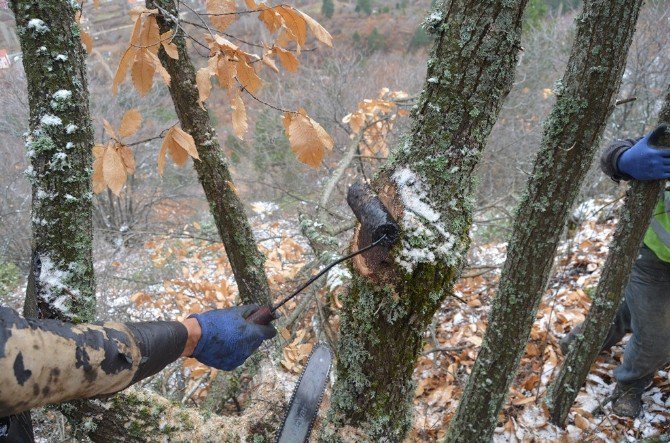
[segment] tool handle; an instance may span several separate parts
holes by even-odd
[[[262,306],[249,315],[245,320],[250,323],[261,325],[267,325],[271,323],[276,317],[272,311],[270,306]]]

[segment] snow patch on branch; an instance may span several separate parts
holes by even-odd
[[[63,314],[69,316],[70,310],[68,306],[69,294],[75,296],[79,296],[79,291],[75,289],[70,289],[67,282],[71,277],[71,272],[60,269],[52,260],[48,255],[40,255],[40,272],[39,276],[40,292],[44,297],[46,302]]]
[[[40,122],[42,125],[47,126],[59,126],[63,124],[62,120],[58,117],[54,115],[50,114],[46,114],[41,117]]]
[[[452,262],[454,258],[453,250],[456,242],[456,237],[447,231],[444,223],[440,220],[441,214],[433,208],[428,199],[427,185],[409,168],[405,167],[396,171],[392,177],[395,182],[404,207],[402,223],[405,235],[402,241],[403,246],[395,261],[400,265],[410,274],[419,263],[434,263],[439,260],[448,262]]]
[[[46,25],[44,21],[38,18],[32,18],[34,19],[30,19],[27,25],[27,28],[30,29],[34,30],[34,32],[41,34],[43,34],[50,31],[50,28]]]

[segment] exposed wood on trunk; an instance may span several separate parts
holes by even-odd
[[[373,185],[373,189],[402,228],[400,242],[392,251],[388,266],[375,268],[374,279],[369,278],[357,260],[352,288],[343,301],[344,307],[341,313],[341,337],[338,343],[337,379],[332,398],[329,420],[321,435],[323,441],[348,440],[352,429],[370,441],[401,441],[410,427],[413,386],[411,379],[417,357],[422,348],[424,331],[457,278],[469,243],[468,231],[472,220],[473,172],[503,102],[512,85],[518,55],[522,16],[526,1],[475,1],[455,0],[440,2],[426,22],[427,29],[437,37],[428,62],[427,81],[413,117],[414,121],[411,136],[406,145],[395,150],[392,163],[385,168]]]
[[[491,439],[502,406],[527,342],[540,300],[546,287],[560,236],[583,179],[590,166],[606,121],[613,107],[642,0],[587,0],[581,15],[577,20],[577,32],[566,71],[556,88],[557,101],[545,125],[541,150],[538,154],[525,196],[518,209],[499,286],[482,346],[456,413],[450,424],[446,441],[455,442],[487,441]]]
[[[161,46],[159,57],[162,64],[171,76],[170,93],[182,128],[194,138],[200,160],[194,160],[194,164],[228,257],[237,283],[241,299],[246,303],[270,304],[270,293],[264,268],[265,258],[258,248],[242,203],[235,191],[227,160],[224,155],[206,109],[201,108],[198,99],[195,70],[188,54],[183,31],[178,30],[172,42],[178,47],[179,60],[169,58]],[[173,0],[147,0],[145,5],[149,8],[159,7],[176,17],[178,12]],[[158,22],[161,34],[175,28],[170,18],[159,15]]]
[[[556,378],[550,387],[548,401],[550,408],[552,422],[560,426],[564,425],[571,407],[589,372],[591,366],[597,358],[622,299],[622,293],[628,281],[631,270],[654,209],[664,185],[664,181],[649,182],[631,181],[624,204],[619,213],[619,220],[595,294],[592,298],[593,302],[581,332],[570,349]],[[659,118],[659,123],[670,124],[670,88]]]

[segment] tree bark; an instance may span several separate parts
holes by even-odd
[[[23,64],[27,79],[30,113],[30,132],[26,146],[31,165],[28,170],[28,176],[32,184],[32,256],[25,309],[25,315],[60,319],[66,321],[92,321],[95,313],[95,288],[92,258],[92,198],[90,178],[92,159],[93,133],[90,122],[85,56],[79,37],[79,29],[74,19],[75,9],[70,2],[56,0],[40,2],[17,0],[10,3],[15,16],[23,57]]]
[[[183,31],[179,27],[172,42],[178,47],[179,59],[175,60],[169,57],[161,47],[159,54],[161,62],[172,78],[169,89],[182,128],[194,138],[200,160],[194,160],[194,164],[232,268],[237,283],[240,296],[244,303],[270,304],[270,292],[264,268],[265,258],[258,248],[241,200],[237,196],[226,158],[223,153],[215,131],[210,122],[209,113],[199,105],[195,70],[188,54]],[[147,8],[160,8],[175,17],[179,14],[173,0],[146,0]],[[175,28],[171,18],[160,14],[157,19],[161,34]]]
[[[619,213],[619,220],[593,300],[582,331],[572,345],[555,380],[550,387],[547,401],[550,406],[551,419],[554,424],[564,426],[571,407],[589,372],[591,366],[597,358],[622,299],[622,293],[628,281],[633,264],[664,185],[664,181],[645,182],[633,180],[627,192],[624,204]],[[659,117],[659,123],[670,124],[670,88]],[[670,146],[666,141],[665,145]]]
[[[577,23],[577,32],[568,64],[563,78],[556,88],[557,101],[544,127],[543,141],[525,195],[517,212],[506,260],[483,343],[455,416],[450,423],[446,441],[451,442],[487,441],[491,439],[504,400],[526,346],[537,309],[547,284],[557,245],[569,211],[575,200],[581,183],[590,166],[607,118],[611,113],[640,8],[641,0],[587,0]]]
[[[370,441],[401,441],[411,425],[411,410],[413,387],[411,379],[426,327],[457,279],[469,241],[468,231],[472,221],[474,190],[473,172],[502,104],[512,85],[518,56],[522,17],[526,0],[506,1],[453,0],[440,2],[426,21],[426,28],[437,37],[428,62],[427,80],[418,105],[414,111],[412,133],[406,145],[395,150],[393,157],[373,185],[380,198],[402,227],[400,243],[390,250],[378,247],[353,260],[354,278],[349,294],[343,298],[344,305],[341,315],[341,337],[338,343],[337,378],[332,398],[328,424],[320,435],[323,441],[349,441],[354,438]],[[355,235],[353,249],[365,246],[371,241],[365,227],[359,226]],[[352,438],[351,429],[361,434]]]

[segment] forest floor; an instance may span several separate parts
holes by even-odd
[[[576,442],[590,441],[601,442],[633,441],[658,435],[670,429],[670,383],[667,370],[659,371],[652,386],[643,396],[643,410],[639,418],[632,420],[612,414],[607,400],[615,385],[612,371],[622,361],[623,349],[629,337],[607,352],[602,353],[592,368],[586,385],[580,392],[570,414],[566,429],[560,429],[550,424],[544,401],[546,391],[563,360],[558,341],[567,332],[586,317],[590,304],[589,295],[597,284],[617,221],[607,216],[611,213],[611,206],[602,202],[590,202],[581,207],[582,222],[560,247],[553,277],[540,306],[528,345],[507,403],[500,417],[501,426],[496,429],[495,442],[553,442],[557,441]],[[415,403],[415,422],[411,441],[441,441],[448,423],[455,411],[484,334],[490,302],[495,294],[500,270],[494,270],[478,277],[462,279],[458,284],[456,293],[465,303],[452,298],[443,305],[434,331],[430,333],[415,373],[417,388]],[[475,264],[502,265],[505,253],[505,244],[487,244],[473,248],[471,256]]]

